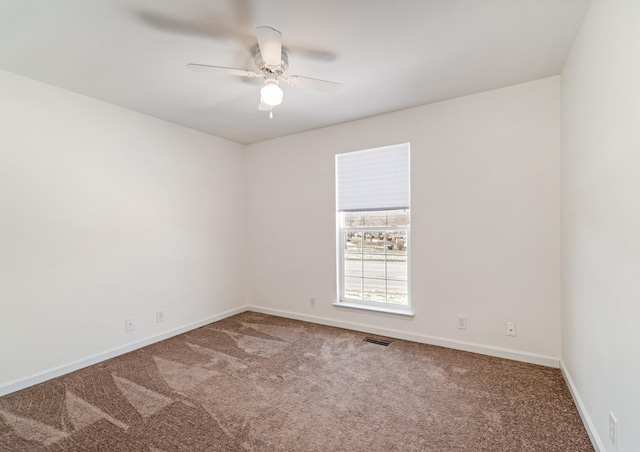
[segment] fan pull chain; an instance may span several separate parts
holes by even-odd
[[[271,110],[269,114],[270,119],[273,119],[273,113]]]

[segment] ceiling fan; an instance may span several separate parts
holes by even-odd
[[[340,91],[344,85],[340,83],[295,75],[286,77],[282,74],[288,67],[288,50],[282,46],[282,36],[279,31],[267,26],[256,27],[257,44],[253,49],[254,59],[259,71],[191,63],[186,66],[192,71],[232,75],[250,78],[263,77],[263,82],[260,92],[260,99],[258,109],[262,111],[269,111],[271,119],[273,115],[272,111],[274,107],[281,104],[283,99],[283,91],[279,85],[280,80],[291,86],[314,89],[319,91],[332,93]]]

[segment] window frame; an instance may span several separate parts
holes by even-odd
[[[413,317],[411,290],[412,249],[411,224],[411,142],[405,142],[392,145],[335,154],[336,270],[336,299],[332,305],[339,307],[363,309]],[[385,249],[385,301],[345,298],[346,280],[346,235],[348,231],[375,232],[395,230],[406,231],[407,250],[406,255],[406,304],[389,302],[388,263],[387,249]],[[343,226],[341,221],[343,212],[355,212],[392,211],[409,209],[409,226],[388,226],[390,217],[386,217],[385,226],[367,226],[364,220],[360,227]],[[364,298],[367,279],[365,279],[364,243],[360,250],[363,261],[361,276],[362,283],[360,295]],[[377,299],[377,290],[375,282],[370,293]],[[369,278],[372,281],[380,278]]]

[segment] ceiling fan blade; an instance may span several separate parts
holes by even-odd
[[[256,28],[256,34],[263,61],[268,66],[273,67],[280,66],[282,59],[282,36],[280,32],[270,27],[262,26]]]
[[[145,11],[137,12],[138,18],[146,24],[164,31],[205,37],[208,38],[225,38],[230,33],[221,33],[217,31],[222,24],[217,24],[212,22],[211,18],[206,18],[197,22],[191,21],[186,21]]]
[[[192,63],[187,65],[187,68],[195,72],[213,73],[230,75],[237,76],[249,77],[249,78],[262,76],[262,74],[256,74],[255,72],[243,69],[232,68],[199,64]]]
[[[329,81],[294,75],[289,77],[279,77],[292,86],[312,89],[323,92],[332,93],[340,92],[345,86],[341,83]]]

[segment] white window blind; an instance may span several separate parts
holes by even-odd
[[[364,211],[405,209],[410,207],[410,182],[409,143],[336,155],[337,211]]]

